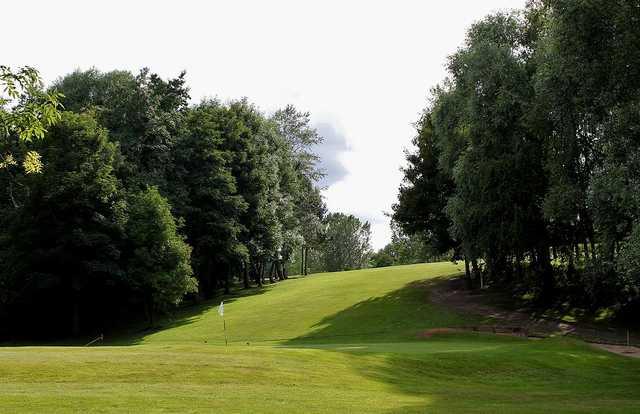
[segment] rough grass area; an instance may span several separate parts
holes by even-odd
[[[428,287],[422,280],[458,272],[458,266],[445,263],[319,275],[284,282],[254,294],[230,298],[225,308],[229,329],[230,347],[223,346],[222,321],[211,303],[166,322],[166,329],[149,334],[123,337],[106,346],[87,348],[61,347],[20,347],[0,348],[0,407],[2,412],[181,412],[268,413],[296,412],[315,413],[349,412],[384,413],[439,412],[448,413],[545,412],[640,412],[640,361],[593,349],[579,341],[557,338],[537,341],[476,334],[437,335],[429,339],[418,339],[416,335],[426,329],[470,323],[466,316],[452,314],[427,301]]]

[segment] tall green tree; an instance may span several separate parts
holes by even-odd
[[[410,154],[394,217],[408,233],[424,233],[432,243],[432,235],[441,233],[458,245],[460,250],[491,283],[534,292],[538,298],[550,300],[555,294],[570,302],[599,306],[628,302],[638,288],[623,261],[633,262],[635,229],[638,218],[639,165],[638,104],[640,37],[637,27],[639,9],[634,2],[618,1],[538,0],[528,2],[525,11],[490,15],[470,27],[465,44],[449,59],[449,78],[433,91],[433,100],[425,112],[414,143],[416,150]],[[448,230],[438,219],[444,210],[450,223]],[[550,266],[553,253],[555,269]]]
[[[278,154],[274,150],[276,135],[274,128],[257,108],[245,100],[230,103],[225,110],[224,118],[221,125],[225,148],[232,153],[231,171],[235,179],[238,193],[247,204],[247,208],[240,217],[242,228],[240,239],[248,251],[249,258],[244,264],[245,286],[247,286],[251,277],[259,286],[268,270],[266,266],[274,260],[282,243],[282,224],[278,220],[277,210],[280,196],[279,179],[279,172],[277,160]]]
[[[166,196],[172,161],[172,152],[188,105],[189,95],[184,72],[174,79],[164,80],[145,68],[135,75],[127,71],[115,71],[103,73],[95,69],[84,71],[77,71],[58,80],[54,86],[64,94],[64,104],[67,109],[75,112],[94,111],[101,125],[108,129],[112,140],[119,143],[125,159],[118,174],[127,188],[142,190],[148,185],[156,185]]]
[[[106,131],[88,114],[81,115],[65,112],[56,126],[51,128],[41,141],[34,142],[34,147],[46,161],[46,170],[41,174],[16,174],[17,187],[20,191],[11,202],[16,208],[6,208],[10,201],[4,198],[3,231],[0,249],[2,253],[0,276],[3,285],[5,305],[11,307],[13,315],[22,315],[17,320],[31,327],[34,334],[38,330],[58,329],[58,332],[78,334],[82,328],[88,327],[83,318],[84,313],[99,313],[98,307],[103,306],[109,299],[109,286],[113,286],[122,272],[120,264],[122,234],[125,217],[122,189],[114,173],[120,159],[117,146],[109,141]]]
[[[450,251],[441,253],[430,244],[425,241],[422,233],[409,234],[405,234],[400,225],[392,219],[390,224],[391,230],[391,242],[371,256],[371,262],[373,267],[381,267],[412,264],[446,260],[451,259]]]
[[[322,228],[321,223],[323,217],[326,213],[326,208],[322,199],[317,183],[324,175],[318,166],[319,157],[314,153],[314,148],[322,143],[323,139],[311,124],[310,113],[298,111],[293,105],[288,105],[283,109],[276,111],[270,119],[275,123],[278,135],[283,138],[282,160],[286,160],[281,169],[286,172],[280,176],[285,179],[281,184],[291,196],[291,214],[288,220],[289,225],[285,232],[285,238],[282,250],[282,258],[285,263],[292,259],[295,249],[300,248],[301,274],[306,274],[308,267],[305,263],[308,250],[319,246]]]
[[[407,166],[403,169],[404,179],[399,189],[398,202],[393,205],[393,221],[399,224],[405,234],[417,235],[424,238],[426,243],[437,252],[443,253],[456,248],[458,243],[453,239],[450,233],[451,222],[445,211],[448,198],[452,195],[454,188],[453,180],[440,165],[441,149],[433,129],[432,112],[425,112],[416,124],[417,133],[412,142],[415,148],[413,152],[406,152]]]
[[[232,172],[232,165],[235,155],[226,145],[225,134],[228,118],[228,109],[214,101],[206,101],[188,110],[183,130],[174,152],[174,171],[171,184],[171,191],[175,213],[185,220],[185,231],[188,241],[193,247],[193,265],[200,284],[201,293],[206,297],[210,297],[222,284],[228,292],[230,288],[231,277],[242,269],[242,264],[248,260],[248,250],[241,240],[242,233],[245,229],[241,221],[248,207],[247,203],[238,192],[236,180]]]
[[[127,249],[125,277],[128,285],[139,292],[144,301],[149,320],[153,324],[153,315],[156,310],[164,310],[173,305],[179,304],[187,293],[197,292],[197,280],[192,277],[193,272],[190,264],[191,248],[179,233],[177,224],[172,215],[169,203],[154,186],[132,196],[128,208],[128,217],[126,225]]]
[[[447,210],[452,220],[454,234],[479,250],[485,260],[490,277],[496,280],[503,278],[509,280],[513,273],[521,273],[525,255],[529,255],[538,268],[544,295],[550,295],[552,288],[547,239],[539,205],[545,189],[545,179],[542,169],[542,141],[530,133],[526,118],[533,94],[527,62],[527,47],[522,42],[522,21],[517,15],[497,14],[473,25],[469,32],[466,46],[451,57],[450,68],[453,81],[465,108],[463,122],[468,135],[468,145],[457,161],[453,176],[456,186],[456,192],[449,202]]]
[[[359,269],[367,267],[371,253],[370,240],[370,223],[362,221],[358,218],[352,215],[348,215],[341,213],[329,213],[325,219],[325,227],[324,240],[322,251],[325,266],[325,270],[330,272]]]

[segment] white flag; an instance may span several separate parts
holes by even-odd
[[[224,314],[224,302],[222,301],[219,306],[218,309],[218,314],[221,316],[225,315]]]

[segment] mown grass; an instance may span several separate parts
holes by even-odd
[[[448,413],[545,412],[640,412],[640,362],[600,351],[578,341],[561,338],[537,341],[486,335],[448,335],[425,340],[417,339],[417,333],[424,329],[468,323],[472,319],[464,315],[453,315],[426,302],[428,287],[419,281],[459,271],[455,265],[443,263],[321,275],[287,281],[254,295],[229,298],[225,308],[231,342],[229,347],[224,346],[221,321],[212,303],[167,322],[167,329],[146,335],[122,337],[107,346],[88,348],[66,347],[20,347],[0,348],[0,412],[133,412],[316,413],[349,412],[384,413],[441,412]]]
[[[434,264],[322,274],[288,280],[266,287],[252,295],[231,296],[225,298],[225,315],[228,337],[231,342],[244,343],[297,341],[332,342],[390,341],[413,339],[419,330],[433,327],[452,326],[464,323],[471,318],[453,314],[430,304],[427,300],[428,290],[421,287],[421,283],[437,276],[459,274],[462,266],[449,263]],[[154,333],[137,336],[127,335],[115,342],[122,344],[197,343],[224,344],[223,323],[216,310],[220,300],[200,306],[197,310],[189,309],[177,315],[173,320],[165,322],[166,328]]]

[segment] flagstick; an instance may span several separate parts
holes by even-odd
[[[221,302],[218,308],[218,313],[223,319],[223,328],[225,340],[225,346],[228,346],[228,342],[226,328],[226,321],[224,315],[224,301],[221,301]]]

